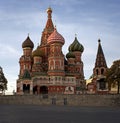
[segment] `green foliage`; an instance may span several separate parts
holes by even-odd
[[[2,92],[6,90],[7,90],[7,79],[5,77],[1,67],[0,68],[0,91],[2,91]]]
[[[115,85],[117,81],[118,82],[117,84],[118,84],[119,87],[119,84],[118,83],[120,82],[120,60],[117,60],[113,62],[113,65],[107,70],[107,72],[106,72],[106,80],[108,82],[108,85],[110,90],[111,89],[111,85]],[[119,88],[118,88],[119,89]],[[119,90],[118,90],[119,91]]]

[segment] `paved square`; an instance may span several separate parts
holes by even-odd
[[[120,108],[114,107],[78,107],[60,106],[47,106],[29,105],[0,105],[0,123],[120,123]]]

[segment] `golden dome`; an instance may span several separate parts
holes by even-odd
[[[46,11],[49,12],[53,13],[52,12],[52,10],[50,6]]]

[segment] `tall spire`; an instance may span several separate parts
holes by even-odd
[[[51,19],[52,9],[50,7],[46,10],[48,14],[48,19]]]
[[[48,19],[46,25],[46,27],[44,28],[50,29],[54,29],[54,26],[52,20],[52,9],[50,7],[47,9]]]
[[[98,49],[96,58],[95,67],[102,67],[107,68],[107,66],[106,62],[102,48],[101,44],[101,40],[99,38],[98,40]]]
[[[44,29],[42,33],[41,42],[41,44],[42,46],[47,44],[47,39],[49,36],[54,30],[54,26],[52,20],[52,9],[49,7],[47,10],[48,17],[45,28]]]

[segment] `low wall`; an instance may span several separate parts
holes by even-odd
[[[60,105],[77,106],[120,106],[120,95],[6,95],[4,96],[0,96],[0,104],[26,104],[43,105]]]

